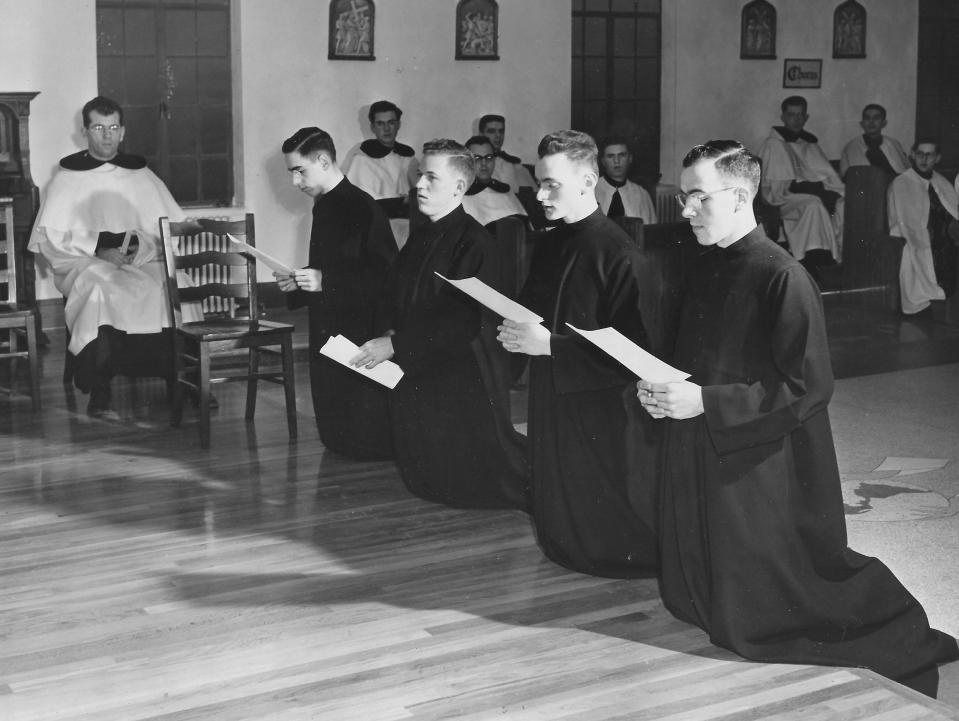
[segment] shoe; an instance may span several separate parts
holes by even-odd
[[[192,389],[187,390],[187,396],[195,407],[199,405],[199,393]],[[219,403],[215,396],[211,393],[208,400],[208,406],[210,410],[219,409]]]
[[[89,402],[87,408],[87,415],[92,418],[109,419],[118,419],[119,417],[111,407],[112,394],[109,384],[105,385],[97,386],[91,389]]]

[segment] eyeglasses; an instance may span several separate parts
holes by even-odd
[[[701,207],[703,203],[714,195],[733,189],[737,189],[741,186],[730,186],[718,190],[707,193],[700,192],[686,193],[679,193],[674,196],[681,208],[685,209],[691,201],[694,208]]]
[[[483,155],[473,154],[474,161],[479,162],[491,162],[495,160],[496,156],[495,154],[491,154]]]
[[[96,125],[89,126],[89,130],[99,134],[103,134],[107,131],[114,133],[118,132],[120,130],[121,126],[117,124],[113,124],[106,126],[102,124],[94,124]]]

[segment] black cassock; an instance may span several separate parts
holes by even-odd
[[[383,289],[390,265],[398,252],[386,214],[372,198],[345,178],[329,192],[316,198],[314,204],[308,267],[322,271],[322,292],[292,291],[287,298],[290,308],[307,306],[309,315],[309,342],[311,386],[315,416],[321,440],[329,450],[357,459],[387,459],[393,456],[385,388],[319,354],[319,350],[330,337],[339,334],[360,345],[372,336],[375,308]]]
[[[715,246],[703,250],[692,265],[673,364],[692,374],[690,380],[702,387],[704,414],[688,420],[668,420],[661,522],[661,586],[664,603],[673,614],[708,631],[712,641],[751,660],[865,667],[934,695],[937,676],[936,664],[959,656],[954,638],[930,628],[923,608],[882,562],[848,549],[841,486],[827,407],[834,385],[819,291],[804,269],[757,229],[727,248]]]
[[[415,224],[394,268],[378,324],[380,333],[393,330],[394,361],[404,370],[404,377],[389,395],[396,460],[402,479],[411,493],[427,500],[463,508],[526,508],[527,471],[525,439],[511,426],[507,392],[499,358],[506,359],[506,353],[488,333],[480,334],[484,316],[478,303],[434,274],[453,279],[477,277],[496,287],[500,270],[489,233],[460,207],[435,222],[423,220]]]
[[[635,402],[635,375],[566,326],[567,322],[585,331],[611,326],[641,346],[648,345],[639,306],[639,252],[622,229],[598,210],[583,220],[553,229],[538,242],[520,301],[542,317],[551,334],[551,355],[530,358],[529,425],[532,512],[540,545],[550,559],[570,569],[601,576],[630,577],[654,575],[657,563],[655,537],[649,520],[654,517],[651,493],[637,502],[635,488],[651,488],[656,480],[639,464],[627,434],[627,406]],[[644,520],[637,513],[649,514]]]

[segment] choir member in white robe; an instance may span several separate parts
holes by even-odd
[[[344,162],[344,173],[351,183],[363,190],[380,202],[390,219],[390,224],[398,245],[401,249],[409,234],[409,194],[417,179],[418,165],[413,148],[396,140],[401,124],[402,110],[390,101],[381,100],[372,103],[368,114],[371,129],[375,137],[361,143],[358,150]]]
[[[596,185],[595,191],[596,199],[604,214],[611,218],[622,217],[641,218],[644,224],[657,223],[657,218],[654,204],[648,192],[638,184],[627,178],[632,161],[632,156],[625,140],[610,138],[601,142],[599,159],[602,170],[602,174]]]
[[[959,216],[957,205],[957,190],[940,174],[933,170],[940,157],[937,142],[920,140],[915,144],[910,155],[912,167],[894,179],[889,188],[887,208],[890,235],[905,238],[899,273],[902,312],[911,315],[921,312],[930,306],[931,301],[943,300],[955,290],[956,276],[956,246],[946,230],[950,221],[954,222]],[[934,202],[931,194],[935,195],[938,201]]]
[[[808,252],[815,250],[826,251],[836,263],[842,260],[843,203],[844,185],[820,147],[817,138],[803,129],[808,116],[805,99],[793,95],[782,103],[782,119],[785,126],[774,126],[761,151],[762,171],[762,195],[766,202],[778,207],[789,248],[794,257],[802,261]]]
[[[843,150],[840,159],[840,176],[844,178],[849,167],[854,166],[873,166],[882,168],[892,177],[909,169],[909,159],[901,144],[894,138],[885,135],[881,132],[887,123],[885,107],[877,104],[869,104],[864,108],[860,124],[864,133],[848,142]]]
[[[490,139],[496,158],[493,170],[493,177],[509,186],[511,191],[515,193],[522,187],[536,188],[536,183],[532,176],[523,164],[521,158],[510,154],[503,150],[503,146],[505,138],[505,116],[494,114],[486,114],[479,120],[479,132]]]
[[[502,218],[512,216],[526,217],[526,211],[508,185],[491,177],[496,156],[487,136],[479,135],[470,138],[465,145],[473,156],[476,173],[475,179],[463,198],[463,209],[483,225],[487,226]]]

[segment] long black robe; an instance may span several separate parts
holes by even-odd
[[[706,629],[712,641],[751,660],[865,667],[934,695],[938,676],[935,664],[959,656],[954,638],[930,629],[924,610],[883,563],[848,549],[840,481],[827,408],[834,385],[819,291],[804,269],[757,228],[728,248],[710,247],[694,261],[682,313],[674,365],[692,374],[690,380],[702,386],[704,414],[688,420],[668,420],[661,525],[661,586],[664,603],[675,616]]]
[[[650,514],[644,521],[630,505],[630,487],[652,486],[654,481],[635,465],[636,456],[627,442],[627,404],[635,400],[635,378],[629,370],[568,328],[566,322],[586,331],[612,326],[641,346],[648,346],[639,305],[639,252],[622,229],[597,210],[586,219],[551,230],[537,245],[520,301],[542,317],[551,334],[551,355],[531,357],[528,431],[531,455],[531,499],[538,540],[548,558],[570,569],[601,576],[624,577],[655,575],[657,561],[655,536],[650,524],[652,497],[636,503],[639,513]]]
[[[314,411],[321,441],[329,450],[357,459],[386,459],[392,457],[392,443],[385,388],[319,354],[319,349],[332,336],[340,334],[360,345],[372,336],[375,310],[391,264],[397,254],[396,244],[386,215],[373,198],[344,179],[329,192],[316,198],[314,203],[308,267],[322,270],[322,292],[292,291],[287,298],[290,308],[308,306],[310,371]]]
[[[480,332],[482,322],[481,305],[435,275],[435,271],[454,280],[474,276],[495,285],[499,269],[488,232],[459,206],[441,220],[416,224],[395,265],[388,289],[390,294],[381,311],[380,332],[393,331],[394,361],[404,370],[404,377],[389,395],[396,460],[404,484],[415,496],[461,508],[526,508],[527,474],[525,440],[509,423],[508,392],[496,382],[501,377],[490,360],[506,352]]]

